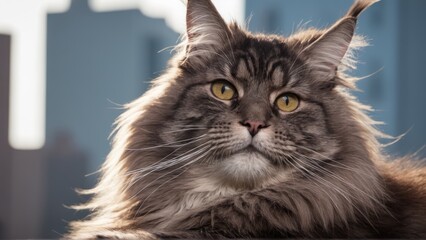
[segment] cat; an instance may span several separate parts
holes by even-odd
[[[154,81],[149,91],[126,107],[126,111],[118,118],[112,149],[102,168],[100,181],[95,188],[81,193],[93,195],[91,201],[76,208],[92,210],[89,218],[71,223],[68,238],[136,238],[147,239],[170,238],[261,238],[269,237],[315,238],[415,238],[426,237],[426,167],[407,158],[390,160],[384,153],[378,139],[388,137],[375,128],[376,123],[367,116],[369,108],[357,102],[350,92],[355,86],[356,79],[349,76],[346,72],[355,66],[354,51],[366,45],[363,38],[354,34],[358,16],[377,0],[356,0],[346,15],[326,30],[306,29],[287,37],[251,33],[234,23],[227,25],[209,0],[187,0],[187,38],[171,61],[166,73]]]

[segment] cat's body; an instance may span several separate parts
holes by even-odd
[[[94,195],[92,200],[81,208],[94,210],[92,216],[87,220],[73,223],[69,237],[84,238],[106,237],[110,238],[203,237],[426,237],[426,169],[408,160],[387,161],[376,138],[385,137],[373,127],[375,123],[364,113],[368,108],[356,102],[347,91],[355,81],[344,74],[344,70],[353,66],[352,51],[365,44],[360,37],[353,37],[357,16],[375,1],[361,0],[356,2],[346,16],[326,31],[307,30],[286,38],[280,36],[254,35],[243,30],[234,24],[227,26],[208,0],[189,0],[187,18],[188,40],[182,52],[176,56],[169,69],[143,97],[128,105],[128,109],[119,119],[112,150],[102,170],[102,177],[97,187],[85,192]]]

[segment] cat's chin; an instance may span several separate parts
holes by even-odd
[[[268,159],[264,155],[259,152],[252,149],[253,148],[248,148],[247,150],[241,151],[226,158],[222,160],[218,167],[222,177],[225,184],[240,188],[254,188],[260,185],[267,179],[273,175],[275,171],[274,167]]]

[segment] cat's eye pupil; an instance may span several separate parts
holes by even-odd
[[[223,85],[221,89],[221,93],[224,94],[227,89],[227,86],[225,85]]]
[[[275,103],[279,110],[283,111],[284,112],[292,112],[296,110],[299,106],[299,99],[297,95],[290,93],[286,93],[277,98],[276,103]]]
[[[214,81],[211,86],[211,91],[214,96],[219,99],[229,101],[233,99],[237,96],[237,92],[232,84],[225,80],[216,80],[218,81]]]
[[[284,97],[286,105],[288,106],[289,105],[289,101],[290,101],[288,96],[286,96]]]

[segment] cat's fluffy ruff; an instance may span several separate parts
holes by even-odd
[[[165,75],[156,80],[151,89],[140,98],[127,106],[127,110],[118,120],[112,150],[102,169],[102,176],[98,186],[84,193],[93,194],[92,200],[80,208],[93,210],[89,219],[72,223],[69,237],[82,238],[133,238],[180,237],[184,238],[211,237],[426,237],[426,168],[413,166],[409,161],[404,159],[386,162],[377,139],[384,136],[374,128],[375,122],[365,114],[368,108],[356,102],[347,91],[347,87],[354,87],[354,80],[346,76],[345,69],[354,67],[353,50],[363,45],[361,38],[353,37],[357,16],[376,1],[358,0],[344,17],[328,30],[307,29],[289,37],[250,34],[234,24],[226,25],[209,0],[189,0],[187,16],[188,38]],[[237,123],[245,118],[262,118],[270,124],[251,140],[258,153],[249,156],[248,166],[240,169],[242,161],[234,156],[246,156],[245,145],[248,137],[246,129]],[[219,101],[209,94],[210,81],[223,77],[234,84],[239,97],[235,103]],[[296,93],[302,98],[299,110],[291,114],[283,114],[271,107],[278,96],[287,90]],[[252,172],[251,176],[242,180],[237,175],[247,176],[247,172]]]

